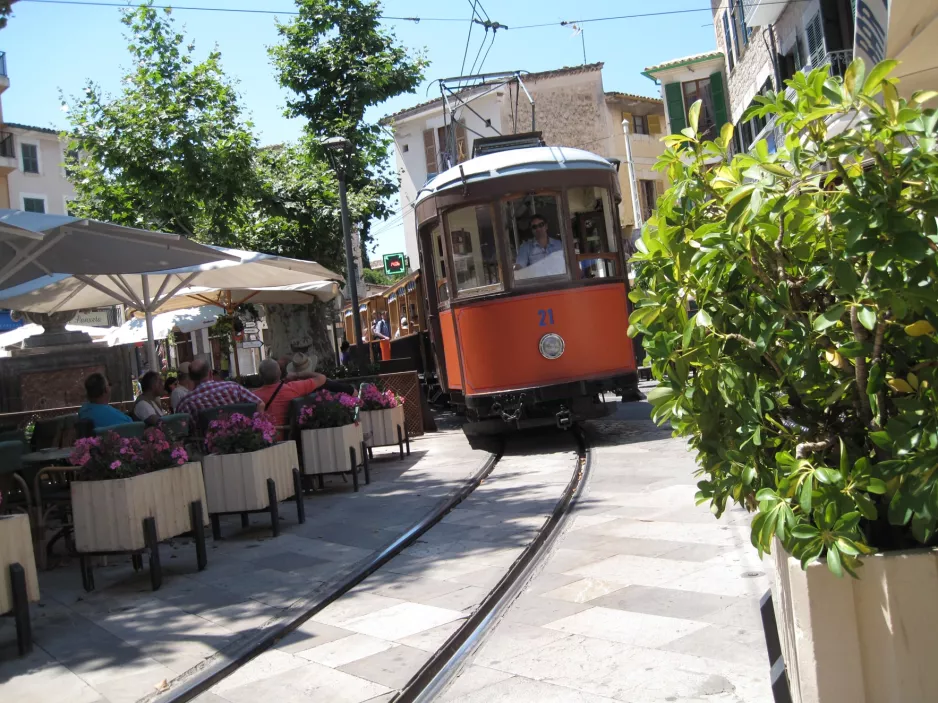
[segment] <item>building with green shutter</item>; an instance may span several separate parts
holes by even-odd
[[[702,101],[698,129],[712,138],[719,134],[721,128],[729,119],[728,103],[726,97],[724,67],[724,56],[719,50],[676,59],[646,68],[642,73],[660,85],[665,107],[669,133],[678,133],[687,127],[687,109],[698,100]]]
[[[669,61],[647,68],[643,74],[660,84],[671,132],[678,132],[686,126],[686,111],[697,98],[702,99],[701,125],[719,128],[726,120],[734,124],[735,151],[745,151],[764,138],[771,153],[776,148],[777,134],[774,122],[757,117],[743,122],[742,116],[759,93],[787,90],[785,82],[797,72],[827,65],[832,75],[841,77],[855,56],[862,56],[868,65],[889,57],[902,62],[895,75],[900,78],[900,95],[908,98],[916,90],[938,90],[938,4],[936,0],[753,0],[712,0],[716,51]]]

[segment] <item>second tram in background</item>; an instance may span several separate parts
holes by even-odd
[[[407,332],[429,331],[429,346],[418,340],[415,352],[432,358],[423,360],[423,367],[434,362],[441,386],[455,404],[466,407],[468,432],[486,433],[547,424],[565,427],[579,420],[604,416],[612,409],[600,396],[609,391],[630,400],[640,397],[635,356],[627,332],[629,312],[627,278],[618,213],[618,183],[615,165],[598,155],[574,148],[536,146],[496,151],[465,161],[430,180],[415,200],[421,267],[420,275],[402,285],[423,293],[395,308],[388,320],[398,333],[407,319]],[[400,299],[401,284],[384,295]]]

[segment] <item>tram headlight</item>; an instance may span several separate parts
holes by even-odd
[[[555,333],[548,333],[541,338],[539,344],[539,350],[542,356],[551,360],[559,358],[563,354],[565,347],[565,343],[562,337]]]

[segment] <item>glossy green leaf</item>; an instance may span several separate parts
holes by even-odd
[[[813,326],[816,331],[822,331],[836,324],[844,314],[845,308],[845,304],[838,304],[826,310],[814,320]]]
[[[872,331],[876,328],[877,320],[876,311],[872,308],[864,306],[860,306],[857,313],[857,316],[862,325],[868,330]]]

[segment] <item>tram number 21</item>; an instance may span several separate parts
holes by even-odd
[[[554,325],[554,317],[552,309],[542,309],[538,310],[539,318],[539,326],[544,327],[542,326]]]

